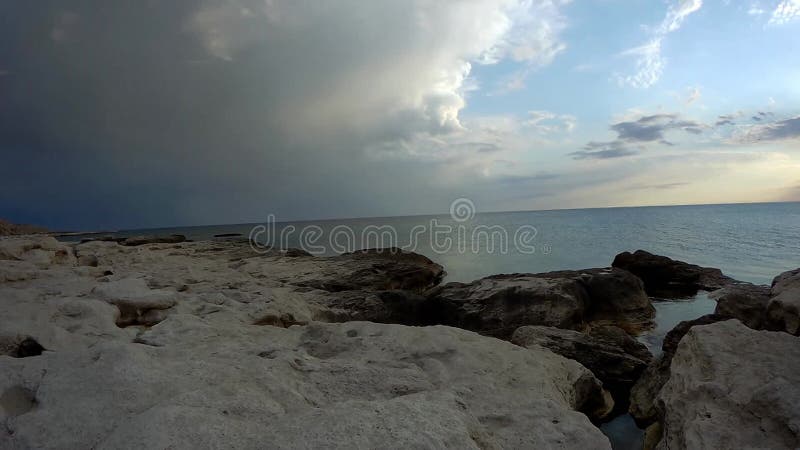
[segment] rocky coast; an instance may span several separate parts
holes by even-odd
[[[316,257],[299,250],[253,251],[247,241],[236,238],[189,242],[178,236],[102,239],[66,244],[46,235],[0,237],[0,449],[123,448],[611,448],[597,425],[628,411],[647,432],[645,448],[797,448],[800,444],[800,270],[779,274],[771,286],[755,286],[726,277],[717,269],[700,267],[641,251],[617,255],[611,267],[535,274],[502,274],[464,283],[442,283],[446,269],[424,256],[395,249],[367,250],[337,256]],[[666,295],[690,295],[709,290],[718,303],[716,314],[680,324],[664,340],[662,355],[655,357],[635,337],[655,319],[653,300]]]

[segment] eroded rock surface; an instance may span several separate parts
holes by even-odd
[[[717,301],[717,305],[715,309],[715,314],[738,319],[747,326],[754,329],[762,329],[766,324],[766,313],[770,298],[770,288],[766,286],[755,285],[743,283],[728,286],[712,293],[710,297]]]
[[[125,246],[112,242],[79,243],[73,250],[98,256],[98,268],[53,260],[45,267],[27,264],[32,276],[0,281],[0,336],[30,337],[46,349],[39,356],[20,358],[0,354],[0,448],[265,448],[609,448],[609,442],[589,420],[607,414],[612,402],[600,382],[584,366],[546,350],[524,348],[466,331],[442,326],[417,327],[359,322],[322,324],[318,321],[349,314],[380,314],[362,306],[359,310],[327,297],[342,292],[297,285],[297,280],[333,280],[339,274],[359,291],[380,297],[375,311],[397,302],[394,314],[399,314],[412,292],[384,290],[398,286],[418,290],[436,281],[436,266],[405,272],[400,277],[366,273],[347,279],[348,270],[375,266],[372,255],[325,258],[254,254],[247,243],[220,241]],[[120,305],[165,312],[160,321],[133,327],[119,327]],[[21,259],[9,262],[25,264],[25,249]]]
[[[718,302],[715,313],[737,319],[749,327],[757,330],[764,329],[772,331],[782,331],[795,335],[800,335],[800,268],[777,275],[771,286],[758,286],[742,283],[730,285],[711,294]]]
[[[710,324],[729,319],[723,315],[709,314],[695,319],[681,322],[666,335],[662,344],[662,354],[656,359],[651,361],[631,390],[629,411],[640,426],[647,426],[659,420],[659,412],[657,408],[657,396],[669,378],[669,370],[671,362],[678,345],[683,337],[695,326]]]
[[[616,402],[623,408],[627,406],[628,396],[631,388],[653,357],[645,346],[617,327],[605,326],[593,327],[588,333],[541,326],[525,326],[516,330],[511,338],[512,343],[528,348],[537,346],[545,348],[565,357],[577,361],[592,371],[603,383],[604,387],[612,393]]]
[[[178,302],[175,292],[159,289],[151,289],[144,279],[131,277],[118,280],[105,282],[100,284],[92,290],[92,295],[118,307],[120,313],[116,323],[121,326],[138,325],[152,325],[161,321],[164,316],[159,311],[166,310],[174,306]]]
[[[770,293],[771,297],[766,312],[767,328],[772,330],[785,331],[791,334],[796,335],[800,334],[800,269],[795,269],[784,273],[776,277],[773,281]]]
[[[444,268],[422,255],[404,251],[398,248],[364,250],[333,257],[319,258],[324,263],[318,272],[303,274],[292,282],[297,285],[311,287],[325,291],[334,292],[361,290],[407,290],[415,292],[422,292],[439,284],[445,275]]]
[[[751,448],[790,449],[800,447],[800,344],[797,337],[782,332],[754,331],[734,319],[708,325],[693,327],[680,342],[671,363],[669,380],[659,394],[659,401],[663,406],[663,437],[658,448],[670,449],[721,448]]]
[[[2,219],[0,219],[0,236],[26,235],[47,233],[49,231],[43,227],[21,224],[15,224]]]
[[[617,269],[589,269],[582,271],[566,271],[536,274],[514,274],[490,276],[470,283],[447,283],[431,295],[431,310],[436,322],[471,330],[484,334],[508,339],[517,328],[527,325],[538,325],[569,329],[583,329],[589,322],[597,321],[629,328],[638,328],[654,318],[655,311],[639,279],[627,272]]]

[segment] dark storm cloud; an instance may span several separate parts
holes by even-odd
[[[427,26],[420,25],[418,11],[406,4],[287,2],[190,0],[109,2],[82,0],[42,0],[34,2],[0,2],[0,93],[0,217],[58,227],[115,227],[258,220],[271,211],[283,218],[345,217],[414,211],[422,200],[446,210],[453,192],[431,191],[439,166],[410,161],[387,164],[364,157],[363,149],[378,142],[398,140],[417,134],[444,135],[460,128],[456,115],[463,104],[456,84],[444,92],[435,80],[462,76],[465,61],[479,56],[474,49],[495,47],[469,27],[497,29],[438,7],[426,11]],[[492,18],[497,6],[483,1],[479,18]],[[475,152],[494,152],[492,145],[475,146]]]

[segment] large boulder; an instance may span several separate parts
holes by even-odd
[[[566,277],[579,279],[586,290],[590,300],[587,315],[588,320],[596,322],[600,321],[620,326],[631,331],[638,331],[650,325],[655,315],[655,310],[650,299],[647,295],[641,280],[629,271],[612,268],[610,269],[593,269],[577,271],[554,272],[547,275],[562,274]]]
[[[658,394],[669,379],[669,370],[671,362],[678,345],[683,338],[694,326],[711,324],[728,319],[727,317],[714,314],[709,314],[695,319],[681,322],[666,335],[662,344],[662,352],[660,356],[649,364],[630,391],[629,406],[629,412],[640,426],[647,426],[657,421],[659,413],[656,402]]]
[[[663,437],[658,448],[670,449],[721,448],[752,448],[791,449],[800,447],[800,344],[797,338],[786,333],[752,330],[734,319],[703,326],[693,327],[680,342],[671,363],[669,380],[659,394],[658,400],[663,416]]]
[[[749,327],[757,330],[764,329],[774,331],[782,331],[795,335],[800,334],[800,268],[780,274],[774,279],[771,287],[752,285],[745,283],[730,284],[710,295],[718,301],[715,313],[739,320]]]
[[[638,250],[632,253],[626,252],[617,254],[611,266],[626,270],[641,278],[648,294],[657,297],[687,297],[695,295],[699,290],[713,291],[735,281],[721,273],[720,269],[703,267],[676,260],[663,256],[652,254],[643,250]]]
[[[618,407],[626,408],[630,389],[653,358],[646,346],[634,339],[623,330],[617,327],[609,326],[592,327],[587,333],[542,326],[524,326],[514,332],[511,342],[527,348],[536,346],[546,348],[560,355],[577,361],[590,370],[603,382],[604,387],[610,391]]]
[[[651,320],[656,312],[644,291],[640,280],[629,273],[618,269],[588,269],[583,271],[566,271],[536,274],[512,274],[491,276],[468,283],[448,283],[431,293],[428,312],[434,322],[472,330],[484,334],[508,339],[517,328],[527,325],[539,325],[570,329],[582,329],[590,322],[595,320],[628,328],[635,328]]]
[[[0,439],[1,448],[95,448],[99,449],[168,448],[473,448],[568,448],[609,449],[609,442],[580,410],[588,406],[602,391],[597,380],[583,366],[542,349],[529,350],[462,330],[443,327],[409,327],[356,322],[345,324],[315,324],[287,329],[268,327],[236,327],[188,315],[175,315],[144,333],[135,343],[106,342],[26,359],[0,359],[0,417],[6,424]]]
[[[800,334],[800,269],[795,269],[784,273],[776,277],[773,281],[770,294],[771,298],[767,306],[766,314],[767,328],[771,330],[782,331],[795,335]]]
[[[710,294],[710,297],[717,301],[717,305],[715,309],[715,314],[738,319],[747,326],[754,329],[763,329],[765,325],[767,308],[770,300],[770,290],[769,286],[754,285],[746,283],[737,283],[725,287]]]

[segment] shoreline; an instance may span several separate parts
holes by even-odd
[[[648,426],[649,441],[659,427],[666,442],[687,438],[668,406],[684,393],[671,390],[672,360],[689,365],[695,358],[735,358],[729,353],[698,355],[676,344],[701,332],[716,337],[746,334],[724,319],[736,318],[754,329],[781,330],[781,344],[794,334],[792,305],[800,282],[790,271],[778,288],[737,282],[716,271],[644,253],[617,255],[612,268],[491,276],[468,283],[441,283],[445,269],[421,254],[362,251],[338,256],[316,257],[294,250],[257,255],[242,240],[179,241],[161,238],[125,243],[97,241],[66,244],[44,236],[0,238],[0,289],[8,300],[3,305],[4,324],[0,330],[0,369],[10,380],[0,387],[1,418],[14,433],[0,439],[23,448],[86,444],[110,438],[109,425],[122,419],[160,430],[130,441],[158,446],[171,442],[215,442],[219,434],[193,425],[167,429],[158,423],[177,425],[174,416],[134,414],[114,401],[113,386],[97,379],[112,369],[91,363],[97,348],[113,347],[106,356],[140,374],[115,381],[153,407],[161,401],[146,394],[155,381],[182,399],[186,391],[162,369],[169,366],[191,378],[186,383],[205,393],[212,405],[242,408],[248,403],[233,393],[223,394],[218,384],[203,382],[227,374],[264,402],[283,406],[265,415],[282,420],[330,414],[353,402],[371,402],[387,414],[363,416],[365,404],[347,410],[364,423],[411,423],[409,415],[392,409],[412,397],[403,407],[430,408],[431,424],[445,410],[464,418],[462,423],[432,428],[426,442],[460,442],[475,433],[492,445],[509,448],[514,441],[552,445],[544,428],[576,445],[597,446],[597,425],[628,410],[628,393],[634,392],[631,410],[639,423]],[[682,324],[666,335],[664,356],[654,357],[634,337],[656,315],[650,299],[669,291],[688,297],[700,291],[715,291],[718,317],[693,327]],[[494,372],[489,353],[523,368],[514,381],[536,372],[548,387],[533,384],[521,392],[510,384],[492,394],[510,404],[505,408],[487,395],[468,395],[455,388],[509,382],[504,372]],[[101,392],[87,392],[75,414],[85,422],[70,421],[59,403],[77,398],[63,387],[74,382],[75,361],[86,359]],[[277,386],[300,383],[312,402],[296,411],[281,393],[253,385],[241,376],[251,370],[268,370]],[[545,411],[538,402],[545,399],[560,406],[545,415],[557,417],[534,432],[524,411]],[[363,381],[368,398],[348,388],[350,382],[335,375],[342,369],[374,375]],[[313,430],[320,439],[356,443],[324,426]],[[250,412],[225,425],[229,431],[237,429],[235,423],[263,426]],[[356,356],[362,350],[382,361],[376,370]],[[506,419],[500,422],[481,420],[482,410],[494,410]],[[111,417],[92,419],[83,416],[96,408],[106,409]],[[188,413],[188,403],[176,400],[163,407]],[[34,428],[48,426],[58,430],[38,437],[29,434]],[[667,393],[666,410],[646,404]],[[753,331],[753,342],[769,341],[768,331]],[[48,370],[48,381],[31,376],[36,367]],[[222,367],[219,353],[244,372]],[[274,340],[277,346],[256,351],[254,344]],[[199,423],[219,420],[217,411],[198,418]],[[30,353],[31,340],[42,348],[38,355],[13,357]],[[398,382],[382,386],[372,378],[378,375]],[[394,335],[390,351],[378,335]],[[441,395],[466,405],[455,410]],[[779,387],[783,393],[794,395],[796,388]],[[417,437],[404,433],[401,438],[413,443]],[[181,352],[204,355],[189,360]],[[181,367],[195,367],[197,374],[186,372]],[[450,388],[444,380],[461,380]],[[797,368],[800,358],[785,365]],[[489,352],[480,356],[474,345]]]

